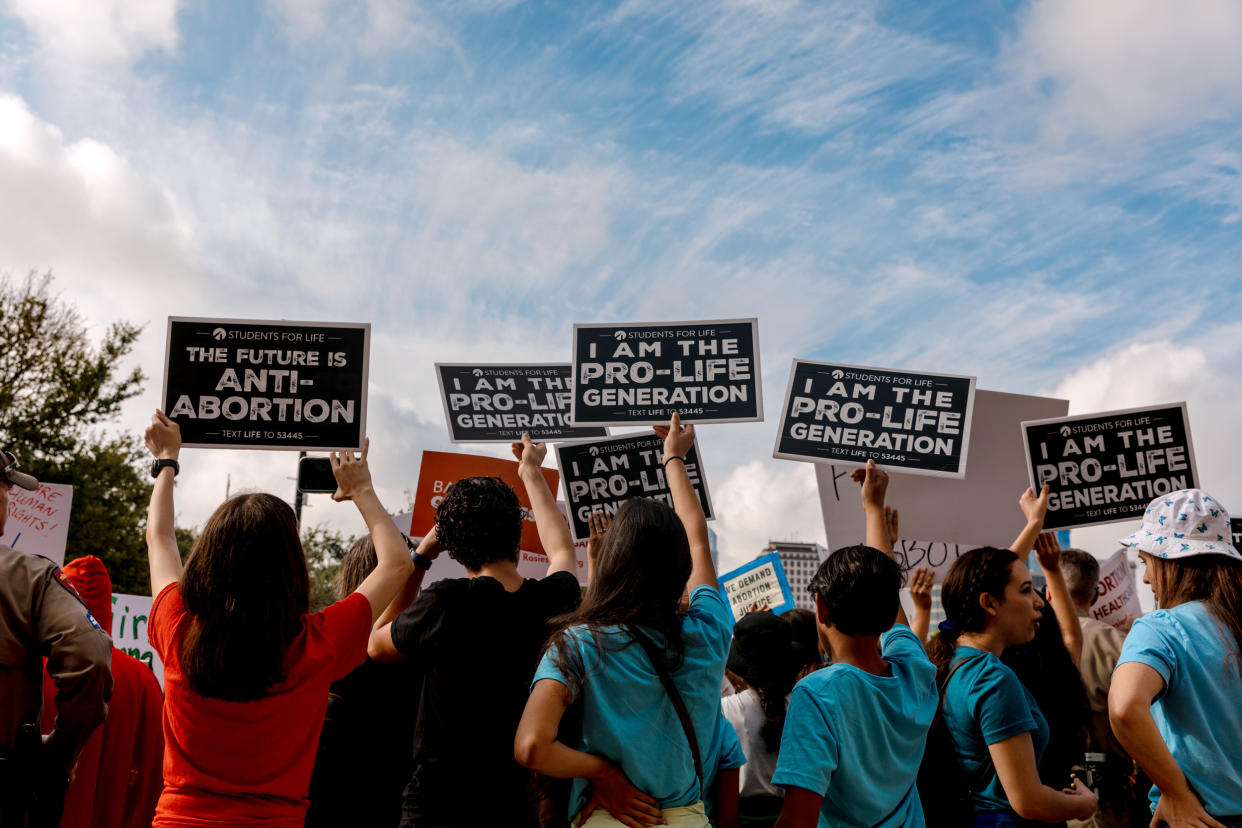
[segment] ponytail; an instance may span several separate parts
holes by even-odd
[[[1009,581],[1011,564],[1020,559],[1011,550],[992,547],[981,547],[967,552],[954,561],[945,577],[941,592],[941,603],[946,615],[946,621],[941,624],[939,633],[933,637],[929,649],[929,658],[937,666],[939,682],[946,676],[955,652],[958,640],[964,632],[982,632],[986,626],[987,616],[978,600],[984,593],[1002,597]]]
[[[754,688],[759,698],[760,705],[765,717],[760,729],[760,735],[769,753],[777,753],[780,747],[787,710],[787,697],[792,689],[792,683],[788,684],[782,682],[778,684]]]

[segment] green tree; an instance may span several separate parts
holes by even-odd
[[[303,528],[301,538],[310,576],[310,611],[315,612],[321,610],[336,600],[335,579],[346,553],[355,539],[347,538],[337,531],[322,527]]]
[[[21,281],[0,275],[0,443],[18,455],[24,468],[46,482],[74,485],[66,559],[92,554],[102,559],[109,569],[116,592],[149,593],[143,528],[150,489],[141,437],[134,434],[107,434],[102,427],[119,414],[123,403],[141,393],[144,376],[139,368],[122,373],[121,363],[130,353],[142,328],[123,322],[111,325],[97,345],[90,340],[84,320],[76,309],[51,292],[52,276],[31,274]]]

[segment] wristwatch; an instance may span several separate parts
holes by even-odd
[[[151,470],[151,478],[157,478],[164,467],[172,467],[175,478],[179,473],[179,461],[171,459],[156,459],[152,461]]]
[[[412,562],[415,566],[428,571],[432,564],[432,558],[421,554],[416,551],[411,555]]]

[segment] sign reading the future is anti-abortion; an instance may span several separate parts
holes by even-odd
[[[317,451],[361,448],[365,433],[370,324],[269,321],[169,317],[163,396],[165,413],[180,426],[184,446],[193,447],[302,450]]]
[[[651,497],[672,506],[672,499],[663,465],[663,441],[653,433],[612,437],[588,442],[559,444],[555,447],[564,484],[574,540],[588,539],[590,530],[588,521],[593,511],[613,515],[626,500],[636,497]],[[713,519],[711,501],[696,442],[689,450],[684,462],[692,486],[700,501],[707,519]]]
[[[1032,486],[1037,490],[1047,483],[1050,487],[1049,506],[1044,526],[1048,530],[1104,524],[1141,517],[1153,498],[1179,489],[1196,488],[1198,480],[1185,403],[1024,422],[1022,428]]]
[[[534,441],[588,438],[607,436],[607,429],[600,427],[573,427],[570,422],[573,370],[571,364],[483,365],[449,364],[437,363],[436,368],[452,442],[512,442],[520,439],[523,433],[529,433]]]
[[[684,422],[719,423],[763,420],[757,319],[752,318],[719,321],[616,324],[579,324],[574,326],[574,388],[572,419],[574,425],[632,425],[664,423],[676,411]]]
[[[864,465],[871,459],[880,467],[902,472],[962,479],[965,475],[975,388],[974,377],[911,372],[794,359],[773,456],[779,458],[845,465]]]

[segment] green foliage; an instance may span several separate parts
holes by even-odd
[[[317,612],[337,600],[335,579],[347,551],[354,541],[354,538],[346,538],[339,532],[322,527],[303,528],[302,541],[310,576],[310,612]]]
[[[150,594],[143,529],[150,488],[142,442],[136,435],[118,436],[103,433],[99,426],[119,414],[122,403],[140,393],[144,378],[139,368],[121,376],[120,363],[131,351],[142,328],[122,322],[110,327],[97,347],[89,340],[85,322],[77,310],[50,292],[51,275],[28,275],[23,281],[0,275],[0,402],[0,444],[17,454],[24,468],[45,482],[74,485],[66,559],[95,554],[107,564],[116,592]]]

